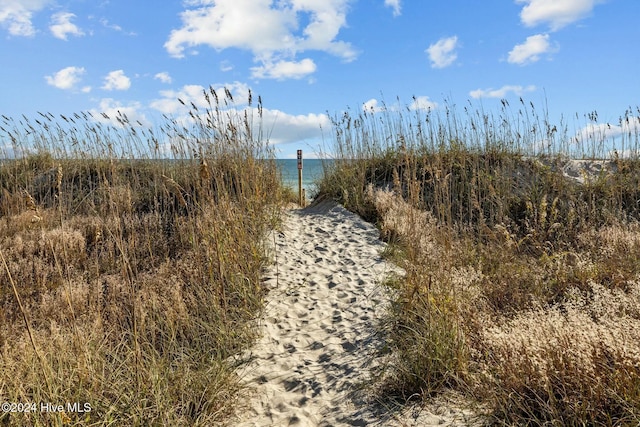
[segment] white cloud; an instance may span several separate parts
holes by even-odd
[[[589,141],[595,141],[600,142],[622,135],[622,128],[619,126],[601,123],[590,123],[577,131],[574,137],[574,142],[581,143]]]
[[[373,98],[363,103],[362,110],[366,112],[376,113],[380,112],[385,111],[385,107],[383,106],[378,106],[379,102],[377,99]]]
[[[80,82],[82,74],[85,74],[85,69],[81,67],[70,66],[60,70],[52,76],[44,76],[48,84],[57,88],[65,90],[74,89],[76,85]],[[82,90],[85,91],[86,88]]]
[[[138,34],[132,31],[125,31],[120,25],[116,24],[112,24],[111,22],[104,18],[103,17],[100,21],[100,22],[104,27],[114,31],[122,33],[129,36],[135,36]]]
[[[100,22],[105,28],[111,29],[118,32],[123,32],[123,28],[119,25],[110,23],[106,18],[102,18],[101,17]]]
[[[150,103],[150,107],[167,115],[174,115],[187,114],[190,109],[178,100],[182,100],[187,105],[192,102],[199,107],[206,107],[206,101],[203,94],[206,89],[200,85],[185,85],[180,91],[170,90],[166,90],[160,91],[161,98],[154,100]]]
[[[432,44],[426,50],[432,63],[432,68],[444,68],[451,65],[457,58],[457,54],[455,50],[458,46],[458,40],[457,36],[451,36],[453,37],[443,38]]]
[[[536,62],[540,59],[540,55],[547,53],[551,53],[557,50],[557,47],[553,47],[549,41],[549,34],[536,34],[538,35],[528,36],[524,43],[517,45],[509,52],[507,61],[513,64],[524,65]]]
[[[221,71],[226,72],[233,70],[234,67],[233,66],[230,61],[224,60],[220,63],[220,69]]]
[[[393,16],[397,16],[401,15],[401,0],[385,0],[385,5],[392,8],[393,10]]]
[[[412,102],[409,104],[409,108],[413,110],[432,110],[437,108],[438,104],[435,102],[430,100],[428,96],[418,96],[413,98]]]
[[[591,142],[603,142],[607,140],[612,140],[618,137],[625,136],[633,138],[640,133],[640,117],[630,117],[628,122],[623,120],[619,125],[614,125],[607,123],[590,123],[578,130],[574,136],[573,141],[578,143]]]
[[[290,30],[296,26],[295,14],[290,11],[285,10],[272,9],[270,0],[249,1],[245,0],[221,0],[213,3],[208,1],[194,2],[190,4],[200,4],[201,7],[187,10],[181,13],[183,25],[180,29],[171,31],[169,38],[164,46],[171,55],[178,57],[184,56],[185,47],[197,46],[203,44],[219,49],[234,47],[251,50],[257,55],[293,47],[294,43],[294,38],[290,36]]]
[[[373,98],[363,103],[362,108],[363,111],[373,113],[377,113],[387,111],[399,111],[403,109],[403,107],[399,101],[391,105],[381,104],[377,99]],[[413,96],[411,103],[407,107],[411,110],[432,110],[438,107],[437,103],[430,100],[428,96]]]
[[[150,103],[150,107],[163,113],[169,115],[187,115],[191,108],[190,106],[191,102],[199,108],[205,108],[209,106],[203,93],[207,92],[210,96],[210,89],[200,85],[185,85],[179,90],[166,90],[160,91],[161,98],[154,100]],[[213,85],[214,90],[220,101],[226,99],[225,88],[229,91],[233,98],[235,106],[247,104],[250,88],[246,83],[237,82]],[[183,105],[179,100],[183,101],[187,105]],[[214,105],[214,99],[210,102]]]
[[[288,78],[299,79],[315,72],[317,67],[313,60],[306,58],[298,62],[292,61],[279,61],[276,63],[267,62],[261,66],[251,68],[253,78],[265,78],[281,80],[288,79]]]
[[[31,20],[34,13],[43,9],[48,5],[52,3],[52,0],[0,0],[0,24],[7,29],[10,35],[30,37],[34,36],[36,32]]]
[[[142,111],[142,105],[138,102],[132,102],[126,105],[118,101],[111,98],[103,98],[100,102],[98,109],[93,109],[89,110],[94,120],[104,123],[106,123],[117,126],[121,125],[118,118],[122,120],[127,119],[131,125],[136,126],[139,121],[143,126],[148,127],[151,125]]]
[[[313,139],[318,139],[322,137],[322,128],[331,129],[331,121],[327,115],[314,113],[294,115],[275,109],[261,108],[262,122],[259,121],[259,112],[257,108],[247,105],[250,88],[247,84],[238,81],[231,83],[214,85],[214,90],[218,97],[225,112],[222,117],[231,117],[236,114],[240,117],[244,117],[244,113],[253,118],[253,132],[257,135],[261,123],[264,136],[273,144],[281,144]],[[185,85],[179,91],[168,90],[160,92],[161,98],[151,102],[150,107],[165,114],[185,123],[192,121],[189,112],[193,110],[191,103],[200,108],[207,108],[208,104],[204,96],[204,92],[211,94],[210,89],[199,85]],[[234,102],[228,105],[224,105],[225,93],[225,87],[232,95]]]
[[[102,87],[102,89],[110,91],[115,90],[128,90],[131,85],[131,80],[125,75],[123,70],[116,70],[110,72],[105,78],[105,83]]]
[[[206,45],[218,50],[237,48],[252,51],[255,60],[265,68],[264,76],[268,76],[266,69],[272,64],[301,63],[305,61],[296,61],[296,55],[307,50],[315,50],[329,53],[348,61],[353,60],[357,54],[350,44],[336,39],[340,30],[346,25],[346,14],[349,0],[286,0],[274,2],[270,0],[196,0],[186,3],[194,7],[181,13],[182,27],[171,31],[164,47],[173,57],[184,57],[186,49],[202,45]],[[308,60],[304,65],[309,66]]]
[[[167,72],[159,72],[161,73],[157,73],[154,77],[154,79],[160,80],[163,83],[169,84],[172,83],[172,79],[169,73]]]
[[[526,92],[530,92],[535,91],[536,87],[533,85],[531,85],[524,87],[520,85],[505,85],[498,89],[488,88],[490,89],[480,89],[474,90],[469,93],[470,96],[475,99],[482,98],[506,98],[511,92],[515,95],[521,96]]]
[[[299,142],[304,140],[319,139],[322,137],[322,129],[331,129],[331,122],[329,118],[326,114],[318,114],[312,113],[301,115],[293,115],[277,110],[263,109],[263,113],[262,124],[264,129],[269,129],[269,141],[273,144],[281,144]],[[253,117],[258,117],[257,112],[254,111]]]
[[[531,27],[545,23],[549,25],[551,30],[555,31],[572,23],[584,18],[589,15],[597,3],[601,2],[601,0],[516,0],[516,3],[524,3],[525,5],[520,14],[521,20],[526,26]]]
[[[626,120],[621,118],[620,126],[622,133],[627,134],[629,136],[640,135],[640,117],[628,117]]]
[[[66,12],[60,12],[52,15],[52,23],[49,28],[52,33],[55,37],[63,40],[67,40],[67,35],[81,36],[85,34],[81,29],[71,22],[72,19],[76,17],[76,15],[72,13]]]

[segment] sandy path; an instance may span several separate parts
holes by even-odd
[[[355,215],[332,203],[326,202],[312,208],[288,211],[282,231],[274,233],[277,263],[270,268],[265,279],[270,290],[262,323],[262,336],[251,351],[243,356],[250,361],[240,373],[248,384],[254,387],[255,393],[236,425],[247,426],[319,426],[418,425],[422,426],[450,424],[460,418],[456,411],[444,409],[439,416],[426,411],[410,414],[387,410],[379,403],[367,397],[366,385],[381,360],[378,350],[384,346],[382,338],[376,334],[376,318],[382,314],[388,297],[378,284],[393,268],[378,255],[384,245],[378,238],[378,230]]]

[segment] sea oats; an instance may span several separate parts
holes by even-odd
[[[27,208],[28,209],[32,211],[37,212],[38,210],[36,203],[32,196],[26,191],[24,191],[24,198]]]
[[[20,158],[3,160],[0,170],[0,248],[6,256],[6,267],[0,275],[14,278],[15,294],[0,291],[0,367],[4,400],[18,402],[86,402],[92,405],[91,412],[58,416],[39,412],[11,419],[12,425],[49,425],[56,420],[102,425],[106,422],[121,424],[219,425],[225,423],[241,398],[239,381],[227,359],[250,344],[255,332],[251,321],[260,312],[263,293],[259,278],[266,259],[262,255],[263,237],[281,203],[278,172],[266,142],[248,134],[256,126],[242,123],[251,116],[226,110],[223,122],[218,104],[205,111],[199,104],[194,124],[179,123],[169,118],[157,129],[145,129],[122,114],[94,114],[90,112],[62,117],[60,125],[47,113],[39,129],[23,118],[29,129],[11,129],[14,153],[23,153]],[[210,192],[200,191],[214,172],[222,178]],[[211,242],[208,248],[197,244],[204,238]]]

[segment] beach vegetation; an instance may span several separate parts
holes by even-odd
[[[392,359],[381,387],[381,398],[414,399],[419,396],[425,401],[452,389],[478,404],[490,419],[500,425],[637,425],[640,421],[640,222],[640,161],[639,156],[640,118],[630,108],[613,126],[624,131],[615,136],[584,132],[571,135],[565,123],[551,124],[545,112],[522,100],[514,108],[504,99],[495,115],[469,104],[460,109],[448,102],[434,110],[418,110],[395,106],[334,117],[334,160],[326,165],[324,178],[318,185],[320,195],[333,198],[380,227],[381,236],[394,244],[386,252],[406,273],[401,281],[393,280],[393,300],[384,323]],[[584,129],[605,129],[594,114],[587,114]]]
[[[36,118],[0,118],[2,149],[0,172],[0,392],[4,402],[46,402],[64,406],[62,411],[37,410],[26,413],[0,412],[0,424],[15,426],[50,425],[157,425],[208,426],[226,424],[243,396],[233,356],[249,346],[257,334],[251,320],[260,314],[264,295],[260,277],[266,264],[263,235],[277,223],[282,196],[279,176],[272,149],[259,132],[262,104],[237,109],[229,91],[205,90],[206,106],[189,106],[186,118],[168,118],[155,128],[147,128],[120,113],[112,117],[89,112],[57,117],[43,112]],[[78,403],[86,411],[75,411],[66,404]]]

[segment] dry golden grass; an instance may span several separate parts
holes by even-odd
[[[561,306],[527,310],[508,320],[497,321],[481,331],[482,362],[485,367],[484,383],[485,391],[497,404],[496,411],[500,417],[515,422],[553,423],[567,425],[586,423],[593,425],[636,425],[640,419],[638,403],[640,388],[640,302],[637,282],[627,291],[613,291],[592,282],[589,293],[574,290]]]
[[[32,147],[26,132],[11,127],[15,152],[38,151],[18,159],[3,161],[0,171],[0,250],[7,263],[0,268],[0,397],[9,402],[88,403],[92,411],[83,413],[0,413],[0,424],[16,426],[47,425],[222,425],[237,408],[241,388],[230,357],[250,345],[255,334],[250,321],[261,312],[263,291],[259,279],[265,263],[262,236],[277,218],[280,180],[268,146],[251,135],[252,125],[241,112],[235,113],[228,103],[192,113],[193,126],[176,135],[177,123],[167,122],[164,132],[174,142],[170,150],[179,160],[144,159],[140,134],[145,131],[120,118],[118,126],[106,127],[88,117],[76,117],[65,141],[50,141],[46,128],[62,126],[49,115],[43,115],[46,126],[37,140],[47,145]],[[94,142],[91,158],[73,148],[83,136]],[[148,153],[154,153],[157,140],[152,131],[147,131]],[[113,140],[123,144],[123,156],[113,156]]]
[[[564,151],[580,151],[555,132],[546,133],[548,147],[538,148],[540,133],[522,134],[522,129],[552,129],[551,123],[532,114],[518,114],[526,123],[515,122],[507,108],[496,122],[468,111],[463,120],[448,108],[445,117],[432,113],[407,119],[401,111],[388,111],[380,116],[366,112],[354,119],[345,115],[335,120],[338,157],[319,186],[321,194],[334,198],[378,225],[391,246],[386,253],[406,271],[406,277],[389,281],[394,296],[387,322],[389,344],[395,360],[386,375],[382,391],[405,399],[419,395],[425,399],[450,388],[466,394],[497,425],[638,425],[640,421],[640,222],[640,162],[635,158],[614,158],[615,172],[595,175],[581,183],[563,176]],[[637,136],[623,142],[637,154]],[[597,156],[593,145],[584,149]]]

